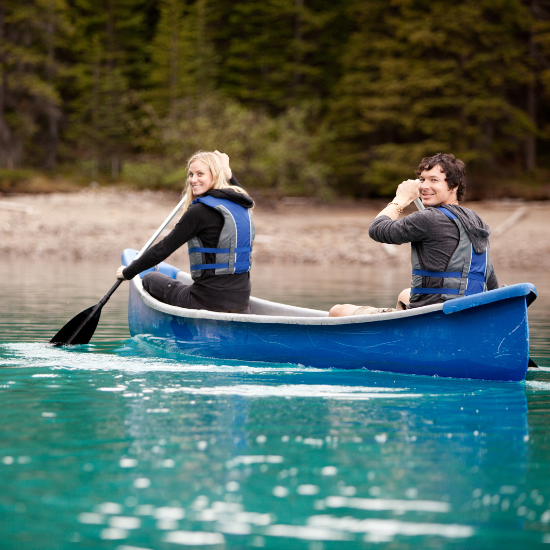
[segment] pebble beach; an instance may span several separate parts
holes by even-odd
[[[26,195],[0,197],[0,256],[112,262],[115,269],[119,264],[123,248],[141,248],[179,201],[179,194],[165,192],[120,190],[116,188],[88,188],[79,192]],[[321,204],[309,199],[287,198],[270,201],[262,198],[254,209],[256,233],[253,255],[254,262],[302,263],[321,266],[350,264],[408,266],[410,250],[408,246],[383,245],[368,238],[368,226],[385,205],[384,201],[338,203],[331,205]],[[492,229],[491,252],[496,271],[500,268],[542,269],[550,267],[550,202],[494,201],[463,203],[466,207],[474,209]],[[175,253],[169,261],[183,268],[188,265],[185,247]],[[178,214],[169,228],[180,218]],[[414,211],[413,205],[404,214]]]

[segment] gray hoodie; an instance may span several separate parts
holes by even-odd
[[[437,209],[429,207],[422,211],[415,212],[401,219],[393,220],[387,216],[381,216],[375,219],[369,229],[369,234],[372,239],[379,242],[398,245],[406,243],[415,242],[422,270],[441,272],[446,271],[449,262],[459,243],[459,230],[454,222]],[[486,247],[490,233],[490,229],[474,211],[458,205],[445,205],[446,208],[458,217],[469,237],[476,253],[481,253]],[[427,295],[413,294],[411,298],[411,307],[418,307],[443,302],[439,295]],[[423,288],[440,288],[443,282],[440,278],[423,277]],[[498,287],[498,282],[494,269],[487,283],[489,291]]]

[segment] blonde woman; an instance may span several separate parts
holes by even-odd
[[[250,281],[250,258],[255,229],[250,212],[255,203],[232,175],[228,156],[217,151],[211,152],[198,151],[188,160],[188,177],[185,191],[186,197],[185,212],[173,230],[161,241],[147,250],[144,254],[127,267],[121,266],[116,273],[118,278],[129,280],[164,260],[184,244],[188,242],[193,285],[186,285],[158,272],[151,272],[143,277],[143,288],[161,302],[184,308],[236,313],[249,313]]]

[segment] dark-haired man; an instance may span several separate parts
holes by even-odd
[[[465,163],[451,155],[440,153],[434,156],[424,158],[415,172],[419,179],[404,181],[398,186],[395,197],[378,215],[369,228],[369,236],[379,242],[398,245],[411,242],[412,275],[411,288],[403,291],[398,297],[398,306],[411,308],[440,303],[452,299],[498,288],[498,282],[489,256],[489,241],[490,229],[475,212],[457,204],[465,198]],[[344,304],[335,306],[330,310],[329,316],[360,315],[394,310]],[[404,208],[420,196],[425,210],[412,213],[402,219],[398,219]]]

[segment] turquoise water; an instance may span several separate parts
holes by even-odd
[[[530,309],[532,354],[542,368],[529,372],[525,384],[483,383],[365,372],[324,371],[279,365],[228,363],[171,355],[128,335],[126,320],[127,289],[122,287],[105,308],[92,345],[70,350],[49,347],[45,343],[73,314],[95,303],[112,284],[113,266],[5,261],[0,267],[2,281],[16,280],[0,289],[2,312],[0,323],[0,429],[0,548],[20,549],[111,548],[121,550],[195,548],[274,548],[319,550],[355,548],[535,548],[550,543],[550,342],[548,338],[550,283],[538,274],[499,273],[502,283],[535,282],[540,297]],[[350,269],[344,274],[322,269],[259,267],[254,270],[255,296],[325,309],[339,300],[387,306],[408,279],[405,272]]]

